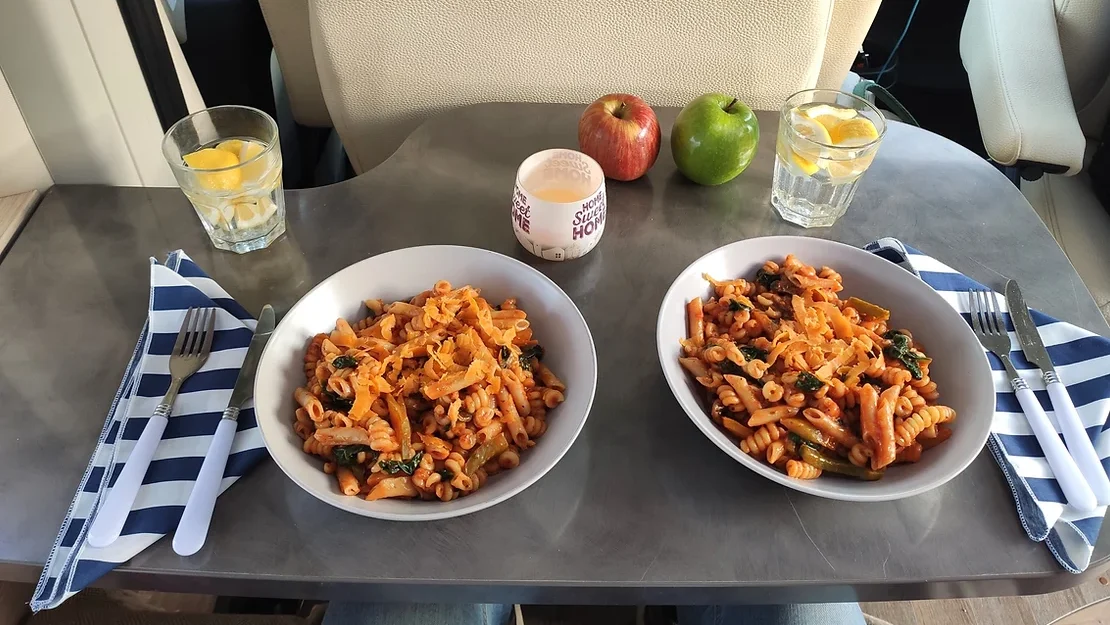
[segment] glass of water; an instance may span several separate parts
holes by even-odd
[[[175,123],[165,135],[162,145],[163,152],[181,188],[192,204],[215,248],[241,253],[264,249],[286,231],[282,175],[282,163],[277,124],[269,115],[260,110],[243,106],[217,106],[197,112]]]
[[[781,111],[771,198],[772,205],[784,220],[806,227],[828,227],[846,212],[854,194],[859,180],[871,163],[885,134],[886,123],[880,112],[870,102],[851,94],[835,90],[813,89],[799,92],[788,98]]]

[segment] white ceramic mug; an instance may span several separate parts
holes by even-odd
[[[565,149],[551,149],[536,153],[525,159],[518,169],[512,202],[512,224],[518,241],[533,254],[548,260],[561,261],[581,257],[594,248],[600,239],[604,230],[606,215],[606,199],[603,170],[595,160],[581,152]]]

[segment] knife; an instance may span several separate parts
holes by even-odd
[[[1013,280],[1008,280],[1005,289],[1006,300],[1019,342],[1027,360],[1037,365],[1041,370],[1054,411],[1068,449],[1080,471],[1095,495],[1098,505],[1103,506],[1110,505],[1110,482],[1090,439],[1085,430],[1075,407],[1064,385],[1060,382],[1052,362],[1029,312],[1017,283]]]
[[[227,461],[237,428],[237,418],[244,404],[252,397],[255,374],[262,351],[275,326],[275,315],[272,307],[267,304],[263,308],[234,387],[229,404],[224,411],[184,510],[173,540],[173,549],[178,555],[187,556],[195,553],[204,545],[216,499],[219,493]]]

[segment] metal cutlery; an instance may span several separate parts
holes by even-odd
[[[982,290],[969,290],[968,294],[973,331],[984,347],[996,355],[1003,363],[1011,384],[1026,417],[1069,504],[1083,511],[1094,509],[1097,505],[1096,497],[1044,412],[1033,392],[1015,370],[1009,356],[1012,344],[993,292]]]
[[[106,547],[119,537],[157,447],[162,437],[178,393],[183,382],[199,370],[208,359],[215,329],[216,312],[214,308],[188,308],[169,359],[171,382],[162,402],[155,409],[111,490],[96,514],[87,536],[87,543],[94,547]]]
[[[262,351],[274,328],[275,318],[273,308],[267,304],[260,313],[257,325],[232,392],[230,401],[221,418],[186,505],[172,543],[175,552],[183,556],[191,555],[199,551],[206,539],[216,499],[219,495],[226,465],[237,428],[237,418],[244,404],[252,397],[255,374]]]
[[[1005,290],[1006,300],[1016,333],[1026,358],[1040,368],[1058,422],[1068,449],[1095,496],[1099,506],[1110,505],[1110,482],[1076,409],[1064,385],[1060,382],[1051,359],[1025,303],[1018,285],[1015,281],[1008,279]]]

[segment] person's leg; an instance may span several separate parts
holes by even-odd
[[[323,625],[508,625],[514,606],[507,604],[401,604],[338,602],[331,602],[326,611]]]
[[[829,604],[807,604],[732,606],[678,606],[678,625],[865,625],[865,619],[857,603],[831,603]]]

